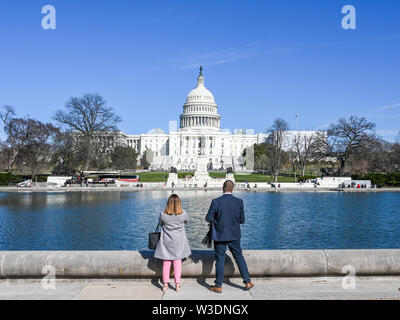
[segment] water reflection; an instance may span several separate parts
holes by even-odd
[[[167,191],[146,191],[142,192],[82,192],[54,193],[0,193],[0,250],[141,250],[147,248],[147,234],[155,229],[159,214],[164,209],[166,201],[171,192]],[[400,193],[364,193],[358,194],[334,193],[235,193],[245,201],[246,223],[242,228],[242,241],[244,249],[306,249],[329,248],[400,248]],[[218,191],[180,191],[179,195],[190,218],[187,228],[188,238],[193,249],[205,249],[200,243],[208,228],[204,218],[212,199],[220,195]]]

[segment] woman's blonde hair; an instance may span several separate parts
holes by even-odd
[[[166,209],[165,207],[164,213],[171,215],[174,214],[178,215],[183,213],[181,202],[181,201],[178,195],[174,194],[172,194],[169,198],[167,202]]]

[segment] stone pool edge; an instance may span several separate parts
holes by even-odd
[[[153,257],[154,251],[0,251],[0,278],[42,278],[47,275],[62,279],[87,278],[147,278],[160,277],[162,265],[161,261]],[[400,276],[400,249],[384,249],[328,250],[320,249],[318,250],[244,250],[243,254],[247,262],[250,274],[254,277],[304,277],[327,276],[344,276],[348,274],[356,276]],[[193,250],[192,255],[183,262],[182,277],[213,277],[215,273],[214,252],[210,250]],[[228,253],[225,265],[225,276],[230,277],[239,277],[240,275],[232,256]]]

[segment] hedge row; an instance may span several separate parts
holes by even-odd
[[[32,178],[32,176],[30,175],[14,175],[10,173],[0,173],[0,185],[4,186],[8,186],[10,184],[15,184]],[[47,176],[45,176],[41,175],[37,177],[37,182],[46,182],[47,180]]]
[[[371,183],[380,186],[400,187],[400,172],[396,173],[388,174],[378,173],[374,173],[362,175],[352,175],[352,179],[355,180],[371,180]]]

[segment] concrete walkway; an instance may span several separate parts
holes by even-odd
[[[182,280],[182,288],[181,292],[175,292],[173,286],[164,294],[161,290],[161,285],[158,280],[143,279],[139,280],[56,280],[55,289],[51,289],[52,282],[44,281],[44,285],[49,289],[43,288],[42,281],[25,279],[17,280],[0,280],[0,299],[70,299],[74,300],[103,299],[178,300],[237,300],[312,299],[393,299],[400,300],[400,277],[364,277],[355,279],[355,288],[343,289],[342,284],[343,277],[321,277],[317,278],[254,278],[255,287],[249,291],[244,291],[241,279],[235,278],[227,280],[224,285],[222,295],[208,291],[208,286],[213,284],[213,279],[199,279],[187,278]]]

